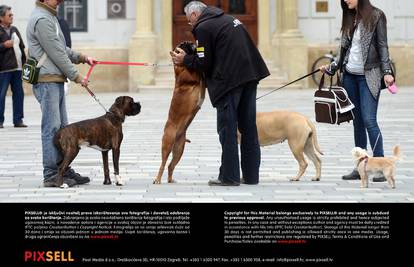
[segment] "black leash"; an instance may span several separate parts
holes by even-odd
[[[284,88],[299,81],[312,75],[318,72],[320,72],[319,68],[318,70],[316,70],[310,73],[295,80],[289,83],[278,88],[271,91],[270,92],[263,95],[257,98],[256,101],[261,99],[262,98],[271,94],[274,93],[274,92]]]

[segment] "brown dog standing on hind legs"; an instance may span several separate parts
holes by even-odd
[[[185,147],[185,143],[189,142],[186,138],[186,131],[194,118],[201,107],[205,97],[205,85],[202,78],[202,74],[196,71],[188,69],[183,64],[174,66],[175,76],[175,86],[169,112],[168,119],[165,126],[162,141],[162,146],[161,150],[162,154],[162,162],[157,176],[152,183],[156,184],[160,184],[167,160],[172,151],[173,156],[168,168],[168,183],[173,183],[174,181],[172,176],[175,168],[182,156]],[[196,46],[190,42],[183,42],[178,47],[184,50],[186,53],[191,55],[196,53]]]
[[[104,172],[104,185],[111,184],[108,165],[108,151],[112,150],[114,170],[117,185],[121,186],[124,183],[119,175],[119,167],[120,147],[123,139],[122,126],[126,116],[134,116],[140,113],[141,107],[140,102],[134,102],[133,98],[127,96],[117,97],[115,102],[107,113],[100,117],[93,119],[78,122],[68,125],[57,132],[54,138],[54,143],[57,148],[62,154],[62,160],[59,164],[58,171],[59,179],[59,183],[63,188],[63,176],[68,167],[79,153],[81,146],[87,146],[101,151],[103,160]]]
[[[299,164],[299,171],[296,177],[292,178],[291,181],[299,181],[305,172],[308,165],[304,156],[304,154],[312,161],[316,169],[316,176],[311,180],[316,181],[320,181],[321,175],[321,160],[318,154],[323,155],[318,143],[316,129],[313,123],[308,118],[301,114],[295,112],[285,111],[275,111],[271,112],[258,112],[257,114],[256,121],[260,146],[266,146],[281,143],[287,140],[291,151]]]

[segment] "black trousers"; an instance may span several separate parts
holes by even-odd
[[[221,166],[218,179],[225,182],[240,182],[240,169],[237,138],[237,128],[242,135],[240,144],[241,158],[241,168],[245,182],[248,184],[257,184],[259,181],[259,171],[261,156],[256,123],[256,106],[257,82],[249,82],[231,91],[220,100],[217,105],[217,130],[222,148]]]

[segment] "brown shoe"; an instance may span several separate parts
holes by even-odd
[[[22,122],[21,123],[15,124],[14,125],[15,128],[24,128],[29,127]]]

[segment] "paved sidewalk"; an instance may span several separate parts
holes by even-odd
[[[120,171],[127,184],[123,187],[103,186],[103,170],[100,152],[89,148],[82,149],[72,165],[76,171],[91,177],[92,182],[88,185],[67,189],[42,188],[41,184],[42,180],[42,164],[40,134],[40,107],[33,96],[25,96],[25,121],[30,127],[26,129],[14,129],[11,123],[11,97],[7,97],[5,129],[0,129],[0,202],[414,202],[414,88],[400,88],[400,93],[394,96],[383,90],[379,114],[379,119],[385,141],[385,153],[389,156],[394,145],[401,145],[404,159],[397,164],[396,190],[391,189],[387,183],[370,183],[368,189],[361,189],[359,181],[341,181],[342,175],[352,170],[353,164],[350,152],[353,146],[352,124],[344,124],[340,126],[317,124],[319,142],[324,152],[321,182],[310,181],[316,172],[310,162],[307,172],[300,182],[290,182],[289,178],[294,176],[298,170],[298,166],[286,143],[263,148],[260,178],[262,182],[257,186],[246,186],[226,188],[207,186],[207,180],[217,177],[220,157],[220,147],[216,130],[215,111],[207,100],[188,131],[188,137],[193,143],[186,145],[184,155],[175,172],[175,178],[179,183],[171,185],[167,184],[165,172],[162,185],[153,185],[152,181],[159,169],[161,140],[172,92],[156,90],[137,93],[123,93],[138,99],[142,105],[142,113],[135,117],[127,118],[124,127],[124,140],[121,148]],[[286,109],[300,112],[310,117],[314,122],[313,99],[313,90],[286,89],[275,93],[259,101],[258,106],[259,111],[270,111],[276,109]],[[71,122],[97,117],[104,114],[99,105],[86,93],[68,96],[68,114]],[[97,94],[106,107],[110,106],[119,94]],[[260,96],[268,91],[259,91]],[[113,172],[112,160],[109,168]]]

